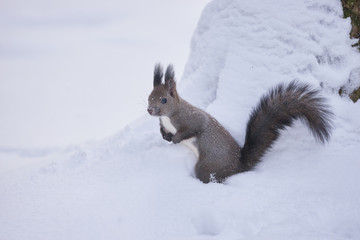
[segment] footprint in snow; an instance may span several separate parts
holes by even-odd
[[[217,216],[209,210],[208,211],[204,211],[200,212],[197,216],[193,217],[192,222],[196,229],[199,235],[206,235],[213,236],[218,235],[223,229],[224,224],[220,216]]]

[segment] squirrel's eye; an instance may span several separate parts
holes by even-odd
[[[162,98],[161,101],[162,105],[163,104],[167,103],[167,99],[166,98]]]

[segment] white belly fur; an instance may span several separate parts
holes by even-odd
[[[175,134],[177,130],[176,129],[171,122],[169,118],[170,117],[165,116],[161,116],[163,117],[160,117],[161,122],[163,126],[166,130],[168,132]],[[199,153],[198,149],[195,145],[196,137],[192,137],[192,138],[181,141],[181,143],[185,145],[187,147],[192,151],[193,151],[197,158],[198,156],[199,158]]]

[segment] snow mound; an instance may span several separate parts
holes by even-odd
[[[180,93],[184,98],[214,115],[235,137],[241,145],[244,139],[245,127],[251,108],[255,106],[260,96],[276,83],[296,79],[307,82],[315,87],[322,87],[336,116],[332,141],[326,145],[319,145],[298,121],[284,133],[256,170],[230,177],[225,184],[204,184],[194,178],[193,168],[196,160],[192,153],[182,146],[169,144],[161,138],[157,119],[145,116],[118,133],[98,143],[73,147],[55,155],[46,155],[42,161],[29,167],[3,172],[0,176],[0,239],[199,239],[327,239],[360,239],[360,190],[358,186],[360,163],[359,153],[360,141],[360,105],[338,96],[337,89],[347,81],[352,70],[359,67],[359,55],[352,48],[348,35],[350,22],[341,18],[341,6],[339,1],[331,0],[284,2],[272,0],[246,2],[239,0],[213,0],[204,10],[192,40],[192,51],[185,70],[183,79],[179,82]]]

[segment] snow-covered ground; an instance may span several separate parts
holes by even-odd
[[[360,104],[338,96],[338,87],[346,83],[353,70],[360,67],[360,54],[350,47],[352,42],[348,38],[351,21],[342,19],[341,1],[333,0],[317,0],[285,1],[271,0],[253,1],[231,0],[215,0],[208,4],[202,14],[191,43],[191,53],[182,78],[178,85],[181,94],[184,98],[214,115],[235,137],[242,146],[244,138],[245,126],[250,111],[268,88],[279,82],[297,79],[322,89],[335,114],[333,136],[327,145],[319,145],[300,122],[286,130],[256,170],[230,177],[225,184],[204,184],[194,178],[193,169],[196,159],[190,151],[182,146],[170,144],[161,138],[157,119],[146,115],[131,124],[120,132],[100,142],[73,146],[61,151],[48,153],[40,162],[31,166],[0,173],[0,239],[225,239],[274,239],[339,240],[360,238],[360,189],[359,182],[360,157]],[[38,156],[30,151],[20,154]],[[152,86],[150,70],[148,85]]]

